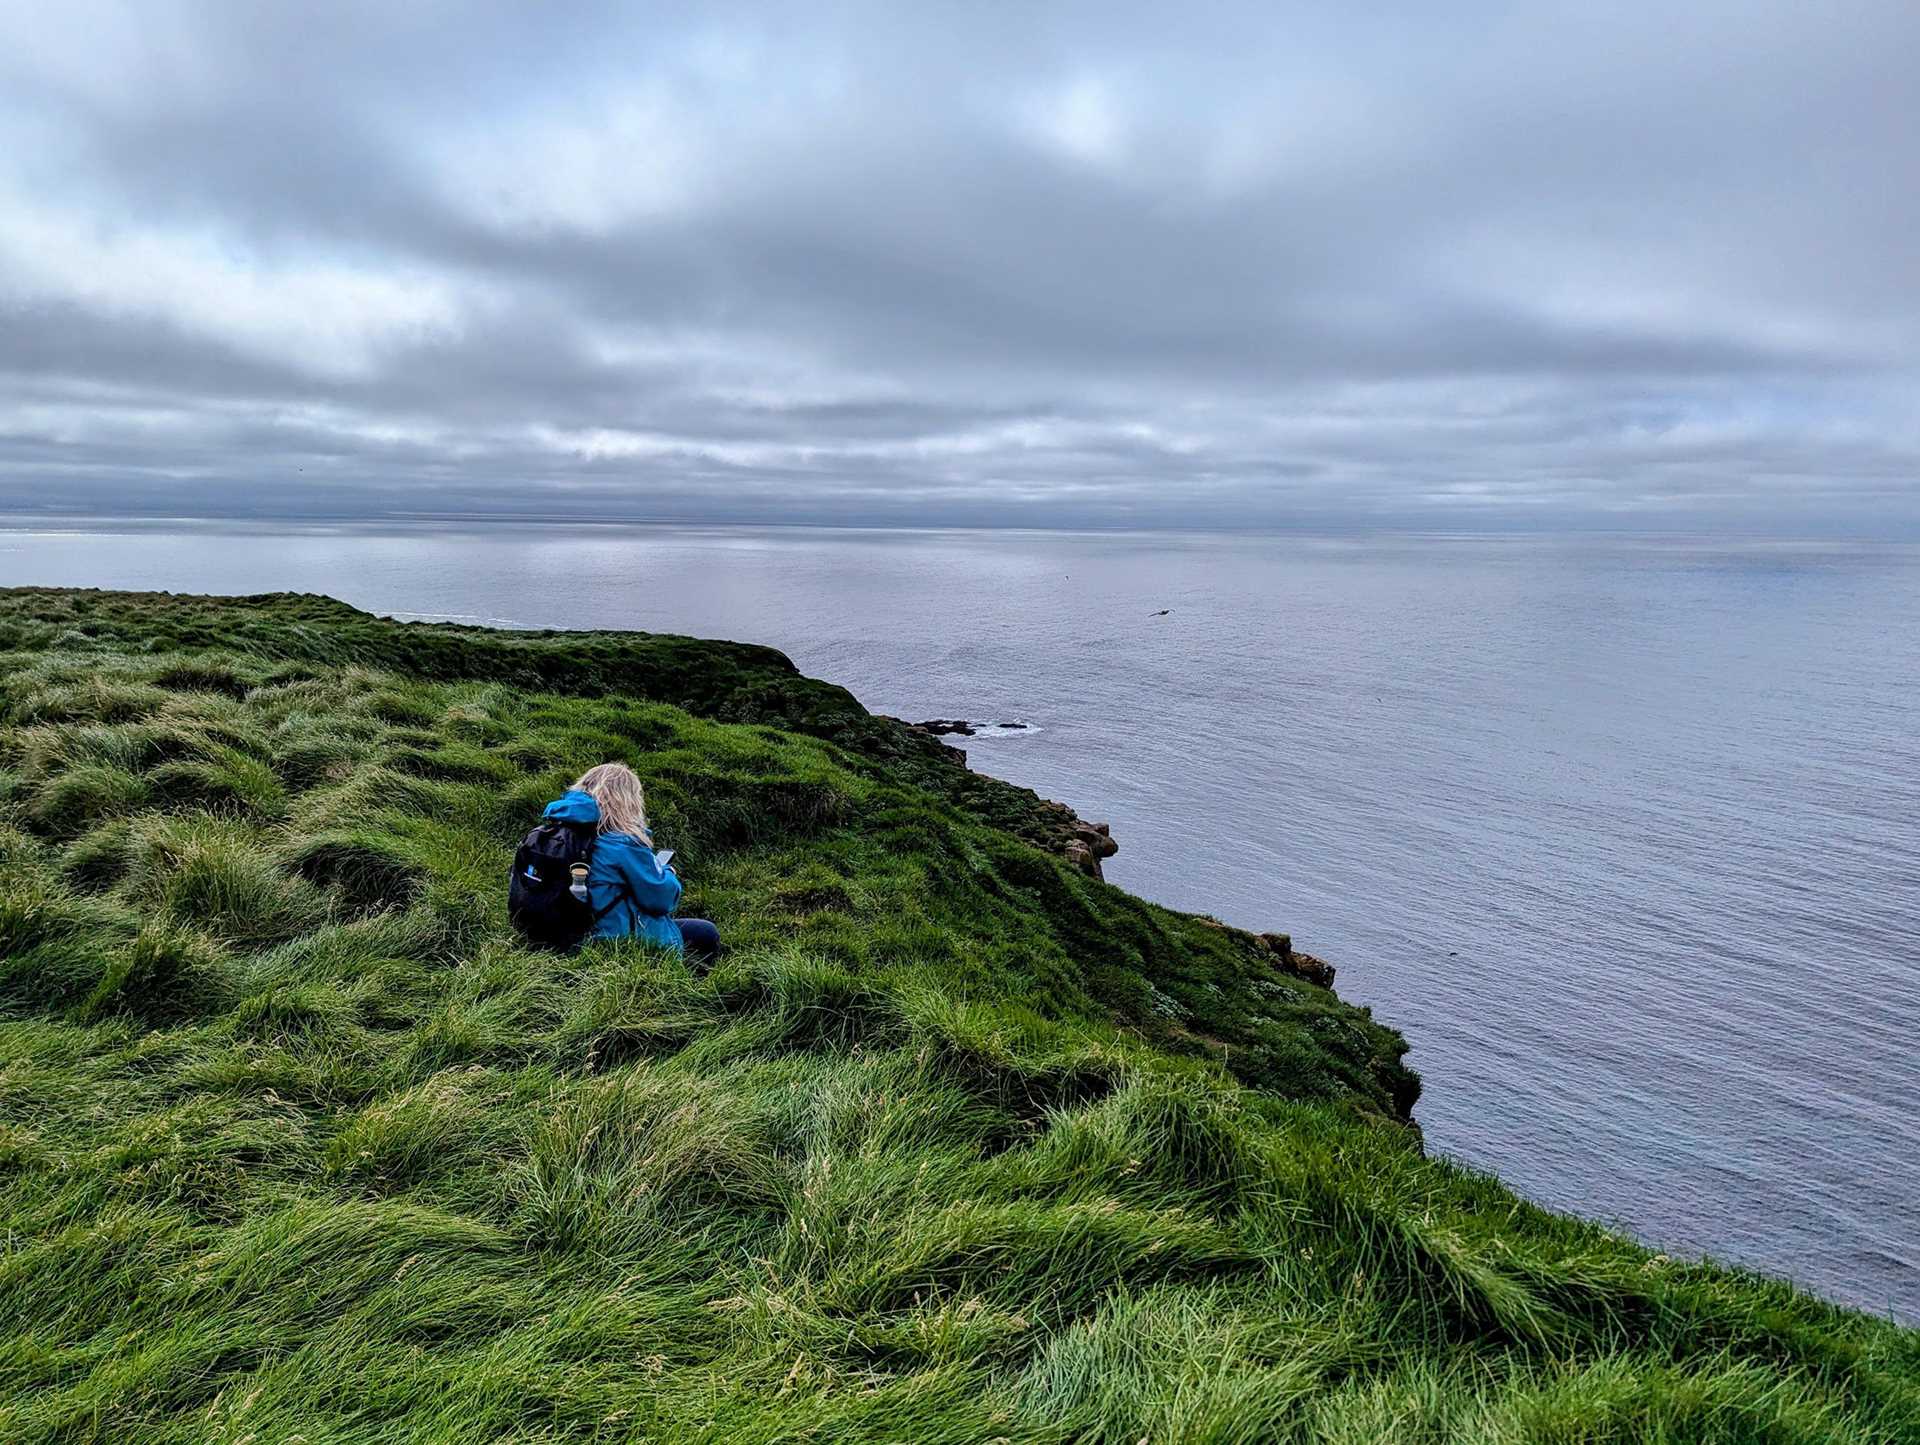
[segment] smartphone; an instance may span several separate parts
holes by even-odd
[[[675,855],[675,850],[671,849],[656,850],[655,857],[658,864],[663,870],[670,864]]]

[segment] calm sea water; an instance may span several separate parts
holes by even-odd
[[[1432,1147],[1493,1171],[1541,1202],[1608,1219],[1652,1242],[1784,1273],[1850,1302],[1920,1320],[1920,548],[1421,538],[1384,540],[688,529],[102,529],[0,532],[0,581],[225,592],[312,589],[379,612],[549,626],[644,628],[769,642],[885,713],[1027,721],[1030,732],[969,741],[973,764],[1109,820],[1122,847],[1108,877],[1143,896],[1294,938],[1339,965],[1341,991],[1407,1032],[1428,1088],[1418,1110]]]

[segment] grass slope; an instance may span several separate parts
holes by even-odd
[[[1032,795],[967,773],[765,650],[628,634],[528,635],[383,623],[318,598],[192,599],[17,591],[0,599],[0,1439],[196,1441],[604,1440],[1219,1441],[1920,1440],[1918,1337],[1745,1273],[1661,1257],[1420,1152],[1399,1038],[1229,930],[1150,906],[1076,872],[1048,850],[1054,820]],[[682,850],[692,910],[718,918],[737,951],[704,979],[669,957],[623,944],[558,959],[517,949],[500,914],[510,846],[574,770],[610,756],[641,770],[663,840]]]

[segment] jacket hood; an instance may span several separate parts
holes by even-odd
[[[569,790],[559,799],[547,804],[543,815],[547,820],[570,823],[589,824],[597,823],[600,818],[600,810],[596,800],[590,794],[577,790]]]

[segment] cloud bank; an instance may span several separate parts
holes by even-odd
[[[429,514],[1104,525],[1737,525],[1864,532],[1920,528],[1920,11],[1911,1],[1324,5],[768,5],[67,3],[0,3],[0,508],[41,511],[349,517]]]

